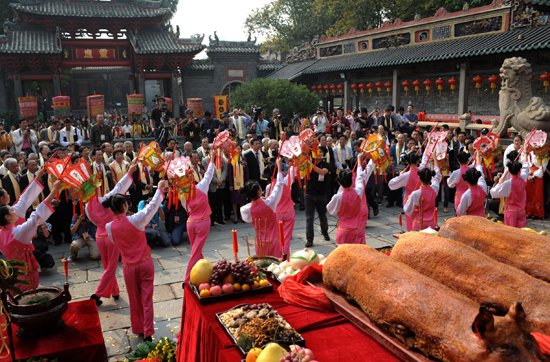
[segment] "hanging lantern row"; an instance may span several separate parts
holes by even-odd
[[[322,94],[323,92],[329,94],[329,93],[334,94],[337,92],[342,95],[344,89],[344,85],[342,84],[329,84],[331,85],[326,84],[324,85],[314,85],[310,86],[310,90],[314,92],[316,92]]]

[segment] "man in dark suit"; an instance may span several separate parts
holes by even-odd
[[[267,184],[267,180],[263,176],[263,170],[265,166],[265,161],[261,151],[261,141],[258,139],[253,139],[251,142],[251,149],[243,154],[247,164],[249,176],[249,179],[258,180],[264,191]]]
[[[20,170],[16,158],[9,158],[4,161],[4,165],[7,169],[7,173],[2,179],[2,185],[10,197],[9,205],[11,206],[16,203],[20,196],[23,190],[20,185],[20,177],[19,172]]]
[[[389,182],[390,180],[404,170],[405,165],[400,163],[401,155],[405,153],[406,149],[406,144],[405,146],[406,139],[405,134],[401,133],[397,135],[397,142],[393,144],[390,148],[390,156],[392,161],[392,165],[388,169],[387,181]],[[402,188],[394,190],[388,190],[388,200],[387,207],[392,207],[394,204],[399,207],[402,207]]]

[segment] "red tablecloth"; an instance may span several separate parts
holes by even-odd
[[[66,361],[91,362],[96,362],[105,361],[107,357],[98,311],[94,301],[90,300],[69,303],[67,309],[62,318],[65,323],[65,327],[60,331],[50,335],[28,340],[21,340],[16,336],[17,326],[14,326],[15,352],[17,359],[27,359],[31,357],[42,356],[57,358],[62,362]],[[10,357],[0,360],[0,362],[11,361]]]
[[[206,361],[224,361],[231,362],[240,361],[243,357],[235,347],[216,317],[216,312],[222,312],[242,303],[270,303],[287,322],[302,335],[306,341],[306,346],[312,349],[317,360],[321,362],[354,361],[400,361],[397,357],[373,340],[336,312],[321,312],[298,307],[287,304],[279,296],[275,288],[274,292],[252,296],[245,298],[228,300],[202,306],[187,285],[184,291],[184,298],[177,356],[179,362]]]

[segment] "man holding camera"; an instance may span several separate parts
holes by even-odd
[[[15,150],[16,154],[22,151],[26,152],[28,154],[32,152],[36,153],[37,149],[38,139],[35,132],[28,127],[28,121],[25,119],[21,119],[19,123],[20,128],[13,131],[12,136],[13,143]]]

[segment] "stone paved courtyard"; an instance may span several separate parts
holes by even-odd
[[[190,243],[186,242],[178,247],[156,248],[151,249],[155,267],[154,309],[155,313],[155,338],[167,337],[175,337],[179,331],[183,293],[182,288],[182,281],[190,254]],[[123,361],[126,354],[142,340],[129,331],[130,324],[128,299],[122,274],[122,266],[119,265],[117,273],[121,291],[120,300],[103,299],[104,303],[99,308],[101,322],[106,346],[110,361]],[[226,225],[214,225],[204,248],[204,256],[213,262],[222,258],[232,259],[231,228],[237,227],[239,238],[239,257],[245,257],[246,247],[243,238],[248,235],[252,242],[254,233],[250,225],[241,223],[234,225],[230,220]],[[85,250],[80,259],[69,263],[70,273],[69,279],[73,300],[87,299],[95,289],[102,272],[101,261],[89,261]],[[401,210],[394,207],[388,209],[381,205],[379,215],[368,220],[367,237],[367,244],[376,248],[393,245],[395,241],[393,234],[399,233],[398,214]],[[317,252],[326,255],[335,247],[335,231],[336,219],[329,216],[329,231],[332,241],[324,242],[316,219],[314,248]],[[296,209],[296,223],[291,249],[295,250],[305,247],[305,212]],[[62,285],[65,279],[62,264],[58,263],[55,269],[40,273],[40,285]],[[50,247],[50,251],[56,260],[68,256],[68,244]],[[550,225],[547,221],[538,221],[528,220],[528,226],[537,230],[548,229]],[[440,225],[448,218],[454,216],[454,209],[445,215],[440,207],[439,214]]]

